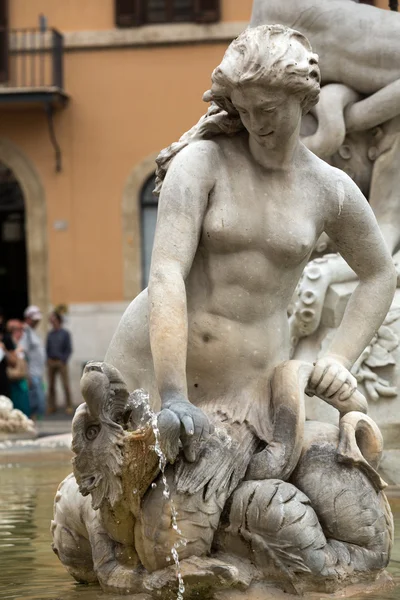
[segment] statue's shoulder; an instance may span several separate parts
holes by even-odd
[[[200,139],[191,141],[182,151],[182,156],[191,157],[210,156],[214,156],[218,154],[220,147],[216,140],[219,138],[214,138],[210,139]]]
[[[338,180],[343,180],[350,179],[346,173],[340,169],[333,166],[309,150],[307,148],[307,165],[308,167],[307,172],[315,178],[319,183],[323,183],[325,187],[329,188],[331,185],[335,186]]]
[[[221,155],[219,145],[212,139],[205,140],[201,139],[199,140],[193,140],[181,150],[179,152],[174,159],[174,163],[175,169],[181,166],[190,167],[190,165],[195,165],[196,169],[200,168],[213,171],[215,166],[220,160]]]
[[[308,150],[307,171],[306,169],[307,177],[313,181],[315,186],[324,193],[318,197],[321,199],[325,198],[329,205],[334,200],[347,196],[361,195],[359,188],[349,176],[344,171],[329,164]]]
[[[357,210],[363,210],[366,206],[368,202],[357,185],[349,175],[342,170],[332,166],[317,157],[318,163],[318,169],[315,169],[314,173],[319,180],[318,182],[321,188],[324,192],[322,196],[325,200],[328,211],[333,209],[333,216],[337,217],[341,215],[344,208],[350,206],[357,207]]]

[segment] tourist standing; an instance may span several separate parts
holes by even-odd
[[[6,334],[4,316],[2,309],[0,307],[0,395],[4,395],[11,400],[10,382],[7,373],[7,368],[15,366],[16,362],[15,345],[10,336]]]
[[[24,325],[20,320],[12,319],[7,322],[6,330],[15,346],[16,364],[7,366],[7,375],[9,380],[11,399],[15,408],[21,410],[26,416],[30,417],[29,387],[28,382],[28,368],[24,349],[21,344],[22,337],[24,332]]]
[[[59,374],[64,390],[65,400],[65,410],[66,414],[72,414],[73,409],[70,390],[68,368],[68,361],[71,355],[72,351],[71,335],[67,330],[63,328],[63,318],[59,313],[53,312],[50,317],[50,322],[52,326],[52,330],[48,333],[46,347],[49,388],[48,401],[48,411],[50,414],[56,412],[56,379]]]
[[[28,364],[29,386],[29,395],[31,418],[39,417],[40,418],[44,416],[46,405],[43,380],[45,364],[45,352],[44,345],[36,330],[42,318],[42,314],[38,306],[31,305],[24,311],[25,329],[21,342]]]

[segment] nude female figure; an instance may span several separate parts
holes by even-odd
[[[209,553],[224,504],[246,474],[247,479],[280,479],[272,469],[280,451],[274,447],[274,431],[271,419],[271,380],[277,365],[289,359],[290,346],[287,310],[297,283],[321,233],[326,232],[360,279],[328,352],[314,366],[307,385],[317,394],[342,403],[351,398],[357,384],[349,370],[383,321],[394,293],[397,275],[368,202],[348,176],[315,156],[299,140],[301,117],[319,100],[319,60],[302,34],[279,25],[249,29],[230,45],[220,66],[213,72],[211,89],[204,97],[213,103],[205,116],[175,144],[160,153],[158,161],[159,212],[148,288],[133,301],[123,316],[104,360],[119,370],[129,389],[146,388],[155,410],[162,409],[157,420],[170,463],[177,458],[180,441],[185,455],[166,471],[185,537],[191,541],[180,552],[180,558]],[[135,546],[143,548],[152,540],[140,559],[148,571],[165,567],[170,553],[170,532],[162,531],[161,519],[166,503],[160,486],[148,491],[142,507],[142,517],[135,530]],[[200,525],[192,519],[203,510]],[[263,446],[253,466],[253,454]]]
[[[380,325],[391,303],[396,283],[396,272],[370,207],[355,184],[346,175],[312,154],[299,140],[301,117],[319,100],[319,62],[303,34],[279,25],[249,29],[230,45],[220,66],[213,72],[211,89],[203,97],[212,105],[198,124],[158,156],[157,189],[161,191],[149,286],[126,310],[103,363],[87,364],[81,383],[85,400],[73,420],[74,475],[64,480],[56,497],[53,530],[55,552],[78,580],[99,581],[106,591],[151,593],[151,579],[159,586],[152,597],[158,598],[165,577],[176,581],[170,551],[178,549],[182,573],[192,581],[231,588],[240,581],[239,570],[248,570],[241,582],[246,588],[253,579],[279,582],[285,589],[331,591],[357,580],[373,579],[389,562],[393,522],[376,468],[383,447],[379,430],[370,418],[354,411],[357,395],[354,378],[348,371]],[[360,279],[327,353],[312,367],[289,360],[290,344],[287,311],[294,289],[319,237],[325,230]],[[171,495],[166,494],[161,474],[144,473],[146,482],[138,498],[146,462],[146,448],[139,420],[127,427],[144,394],[127,392],[144,387],[157,414],[160,441],[168,458],[165,474]],[[303,393],[305,387],[337,406],[342,414],[339,427],[322,423],[305,423]],[[135,461],[126,459],[122,449],[131,433],[138,443]],[[152,468],[156,467],[153,447],[148,447]]]
[[[232,420],[249,422],[261,439],[268,439],[268,420],[264,415],[268,400],[268,382],[275,366],[289,357],[289,343],[286,311],[297,282],[320,234],[325,230],[360,279],[327,356],[317,363],[310,381],[317,393],[334,395],[347,383],[349,396],[356,383],[348,371],[371,338],[387,312],[395,287],[395,270],[367,201],[347,175],[325,163],[306,149],[299,140],[300,118],[318,101],[319,73],[317,61],[303,35],[277,27],[256,28],[266,33],[259,41],[266,46],[261,65],[253,63],[255,48],[252,36],[245,31],[226,53],[223,63],[213,72],[213,84],[205,99],[214,102],[208,114],[176,144],[163,151],[158,158],[160,199],[149,286],[127,309],[105,359],[119,369],[130,389],[141,387],[148,389],[155,405],[170,408],[169,416],[177,429],[183,424],[182,440],[189,453],[194,441],[209,432],[208,419],[199,408],[217,407]],[[281,40],[292,41],[282,51]]]

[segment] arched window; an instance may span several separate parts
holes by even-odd
[[[141,246],[142,258],[142,285],[144,289],[147,286],[148,282],[153,244],[157,218],[158,198],[152,193],[155,186],[155,173],[147,179],[142,188],[140,196],[141,212],[141,236],[142,242]]]

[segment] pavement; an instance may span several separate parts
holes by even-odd
[[[0,464],[24,461],[32,461],[52,459],[56,456],[60,458],[70,459],[72,455],[70,450],[72,438],[71,431],[71,423],[73,415],[66,415],[61,409],[52,415],[47,415],[35,423],[38,434],[36,438],[22,434],[20,435],[10,435],[4,439],[0,439]]]
[[[41,419],[36,421],[36,426],[39,434],[39,438],[61,434],[71,433],[71,424],[73,415],[67,415],[60,409],[55,413],[51,415],[46,415]]]

